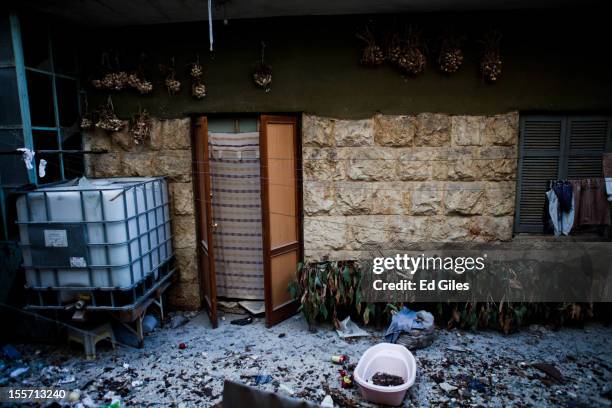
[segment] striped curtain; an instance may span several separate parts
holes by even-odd
[[[248,299],[264,299],[261,201],[259,147],[259,132],[247,133],[211,133],[209,138],[212,190],[213,223],[218,224],[214,231],[214,251],[216,267],[217,295],[222,297]]]

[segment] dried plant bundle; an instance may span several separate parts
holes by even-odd
[[[382,49],[380,45],[378,45],[376,39],[374,35],[367,26],[363,32],[357,34],[357,38],[358,38],[365,42],[365,46],[362,52],[361,63],[366,66],[378,66],[384,63],[384,54]]]

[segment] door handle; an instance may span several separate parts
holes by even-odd
[[[218,225],[218,223],[213,223],[212,227],[214,228],[212,229],[217,229]]]

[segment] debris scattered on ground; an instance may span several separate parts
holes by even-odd
[[[231,321],[231,324],[240,326],[244,326],[252,323],[253,321],[253,317],[249,316],[245,318],[236,319]]]
[[[21,368],[14,369],[14,370],[10,372],[10,377],[12,378],[16,378],[29,371],[29,367],[19,367]]]
[[[79,401],[81,396],[79,391],[77,390],[73,390],[75,391],[71,391],[68,396],[68,400],[73,403],[77,402]]]
[[[223,313],[225,314],[244,315],[248,313],[243,309],[243,308],[239,306],[238,302],[230,301],[218,301],[217,304],[218,310]]]
[[[183,342],[182,342],[178,344],[178,348],[181,350],[183,350],[187,348],[187,344]]]
[[[272,376],[267,374],[260,374],[255,377],[255,385],[259,385],[266,384],[272,381]]]
[[[295,392],[292,388],[287,385],[283,383],[281,385],[280,383],[279,389],[290,395],[293,395]]]
[[[562,383],[566,381],[563,376],[559,370],[552,364],[540,362],[541,363],[536,363],[532,364],[533,367],[545,373],[549,377],[558,383]]]
[[[291,396],[320,404],[326,395],[332,396],[335,407],[369,407],[356,387],[343,390],[339,377],[339,368],[350,374],[356,367],[347,361],[338,366],[330,361],[330,355],[346,355],[357,360],[368,348],[382,340],[383,332],[368,328],[372,337],[341,340],[331,325],[319,325],[317,334],[310,333],[303,317],[290,318],[271,329],[266,329],[263,320],[255,320],[251,325],[240,327],[228,323],[240,315],[228,315],[215,331],[211,329],[206,315],[202,313],[175,330],[167,324],[147,335],[143,349],[120,346],[114,349],[102,342],[95,361],[86,361],[83,354],[66,345],[13,345],[22,355],[21,360],[11,360],[0,352],[0,386],[56,387],[60,380],[73,376],[77,381],[61,387],[72,391],[59,405],[74,408],[100,408],[116,403],[122,407],[155,405],[166,406],[213,406],[221,401],[224,379],[245,382],[263,390],[287,395],[286,387],[295,393]],[[581,329],[538,330],[537,337],[529,329],[508,336],[489,331],[470,333],[457,330],[436,330],[437,340],[428,348],[421,350],[415,355],[418,365],[416,383],[410,388],[404,403],[404,407],[421,406],[476,407],[493,406],[605,406],[610,404],[610,380],[612,376],[612,327],[591,324],[588,333]],[[530,363],[546,361],[562,373],[565,383],[557,383]],[[9,377],[12,370],[26,367],[30,370],[14,378]],[[273,380],[255,385],[258,375],[270,375]],[[449,351],[448,345],[464,348],[470,352]],[[442,382],[458,389],[448,392],[441,387]],[[177,342],[184,342],[189,348],[179,351]],[[552,386],[543,386],[542,378],[548,380]],[[71,402],[77,393],[81,401]]]
[[[331,388],[324,384],[323,387],[325,392],[332,397],[333,401],[341,407],[352,408],[358,408],[361,404],[355,399],[345,395],[342,391],[337,389]]]
[[[343,320],[339,322],[339,326],[336,330],[340,338],[345,338],[362,337],[369,336],[368,332],[360,328],[358,325],[351,321],[350,315]]]
[[[263,315],[265,312],[265,302],[263,301],[252,301],[244,300],[246,301],[242,301],[238,302],[238,305],[243,308],[251,315],[256,316]]]
[[[324,408],[333,408],[334,406],[334,402],[331,396],[327,394],[321,402],[321,407]]]
[[[442,390],[447,393],[450,393],[458,389],[457,387],[450,384],[446,382],[442,382],[444,383],[440,383],[439,385]]]
[[[343,364],[346,362],[348,362],[349,358],[347,355],[342,354],[340,355],[332,355],[331,358],[331,362],[335,363],[336,364]]]
[[[58,385],[62,385],[67,384],[74,383],[76,380],[74,376],[68,376],[63,378],[58,381]]]
[[[347,370],[341,369],[343,370],[339,370],[340,382],[341,388],[345,389],[352,388],[354,384],[354,379],[352,374],[350,374]]]
[[[218,301],[217,304],[220,308],[233,309],[237,307],[238,307],[238,302],[232,301]]]
[[[284,338],[286,335],[286,333],[280,333],[278,336],[278,338]]]
[[[396,386],[404,384],[405,380],[400,376],[390,374],[381,372],[377,372],[372,376],[371,381],[374,385],[385,386]]]
[[[467,386],[470,391],[483,392],[487,391],[486,390],[486,384],[480,380],[475,378],[469,381]]]
[[[434,323],[434,318],[432,314],[423,310],[416,312],[404,307],[400,311],[394,314],[391,322],[385,333],[385,341],[393,343],[401,344],[411,350],[415,350],[425,348],[431,345],[435,339],[436,333]]]
[[[451,351],[460,352],[468,352],[469,350],[463,347],[457,346],[449,346],[448,345],[447,350]]]

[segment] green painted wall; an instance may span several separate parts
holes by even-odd
[[[430,51],[435,55],[435,41],[445,27],[454,26],[456,31],[467,34],[466,63],[459,73],[449,77],[442,75],[431,65],[425,74],[417,78],[407,78],[390,66],[372,69],[359,66],[360,44],[354,33],[370,19],[364,16],[282,18],[255,20],[233,20],[227,26],[215,21],[215,52],[209,54],[206,22],[127,28],[112,28],[82,33],[83,78],[90,78],[99,65],[101,49],[119,50],[123,67],[133,66],[136,58],[143,51],[150,55],[148,66],[157,88],[153,95],[142,97],[130,92],[115,94],[113,99],[120,115],[128,118],[141,106],[158,116],[175,117],[191,113],[236,112],[279,112],[302,111],[336,117],[356,118],[369,116],[376,112],[396,114],[436,111],[459,114],[490,114],[512,110],[531,111],[612,111],[612,67],[604,13],[594,10],[569,10],[490,13],[377,16],[372,19],[380,29],[397,24],[401,27],[410,22],[420,24],[430,41]],[[166,93],[156,64],[167,62],[171,54],[176,57],[179,77],[185,77],[188,64],[197,52],[205,66],[205,78],[210,94],[200,102],[190,96],[187,86],[180,95],[169,97]],[[477,41],[490,26],[503,31],[502,48],[504,72],[498,84],[482,84],[478,71],[479,45]],[[272,90],[267,94],[253,85],[250,74],[259,57],[261,39],[268,44],[266,57],[273,70]],[[90,91],[89,106],[94,107],[107,96],[104,92]]]

